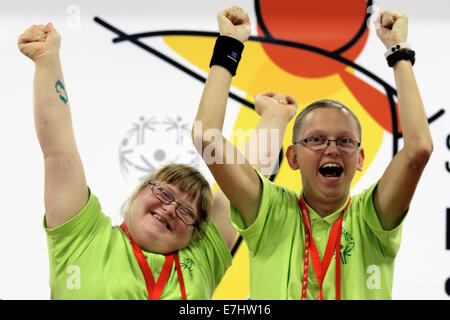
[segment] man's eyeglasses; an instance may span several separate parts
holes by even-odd
[[[331,141],[335,141],[336,145],[341,151],[349,153],[355,151],[359,146],[360,148],[361,143],[355,140],[348,138],[344,137],[336,139],[328,139],[327,137],[319,136],[314,136],[306,138],[297,140],[295,139],[294,144],[300,143],[311,149],[315,151],[319,151],[324,150],[329,147]]]
[[[172,193],[158,184],[154,182],[147,182],[147,186],[152,190],[152,192],[158,200],[167,205],[174,203],[176,203],[175,213],[180,220],[187,225],[194,227],[198,227],[199,223],[195,215],[192,211],[176,201]]]

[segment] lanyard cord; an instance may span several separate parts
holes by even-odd
[[[341,297],[340,261],[340,250],[343,218],[351,199],[349,199],[345,207],[337,221],[333,224],[327,244],[323,260],[321,261],[320,256],[313,238],[312,236],[309,211],[303,198],[301,196],[299,203],[302,214],[302,218],[305,225],[305,242],[304,265],[302,284],[301,299],[306,301],[306,295],[308,279],[309,257],[311,255],[313,268],[317,278],[319,286],[319,293],[318,300],[323,300],[322,287],[323,281],[331,261],[334,251],[336,258],[336,299],[340,301]]]
[[[180,288],[182,300],[187,300],[184,283],[179,260],[178,253],[172,253],[165,256],[165,262],[162,269],[160,274],[156,283],[152,274],[151,270],[143,253],[141,249],[134,241],[129,233],[127,228],[125,222],[119,227],[125,232],[129,239],[133,249],[134,254],[145,279],[148,295],[148,300],[160,300],[161,295],[164,288],[166,284],[172,268],[173,263],[175,262]]]

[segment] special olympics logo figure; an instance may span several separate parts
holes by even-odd
[[[127,181],[134,182],[140,181],[159,168],[171,163],[182,163],[190,165],[194,167],[198,167],[200,163],[199,158],[190,138],[190,124],[183,121],[182,117],[178,116],[174,118],[168,117],[161,118],[155,117],[147,118],[141,115],[137,121],[131,124],[131,128],[127,132],[119,147],[119,160],[121,172],[124,177]],[[147,136],[151,131],[151,139]]]

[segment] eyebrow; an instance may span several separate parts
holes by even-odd
[[[164,188],[169,190],[175,198],[174,194],[178,192],[172,187],[171,186],[167,184],[168,185],[161,185],[160,183],[160,186]],[[175,200],[184,207],[188,208],[193,214],[195,211],[195,210],[190,204],[182,203],[178,202],[179,201],[175,199]],[[179,190],[179,191],[184,192],[184,191]]]
[[[328,139],[328,134],[324,131],[320,129],[313,129],[307,134],[305,134],[305,137],[310,137],[315,135],[326,136]],[[348,137],[354,139],[358,139],[358,135],[357,134],[355,138],[354,135],[354,134],[348,131],[344,131],[346,132],[341,132],[336,135],[337,138],[344,137]]]

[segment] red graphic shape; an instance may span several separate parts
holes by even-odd
[[[386,95],[377,90],[362,80],[347,72],[341,72],[340,74],[341,78],[357,100],[377,123],[387,131],[391,133],[393,132],[391,112],[389,102]],[[397,127],[397,131],[401,133],[401,127],[398,121]],[[396,102],[395,107],[396,107],[397,119],[399,119],[398,112],[398,107]]]
[[[260,11],[265,26],[273,38],[305,44],[329,51],[335,51],[349,43],[356,35],[365,21],[367,6],[367,2],[363,0],[329,1],[319,0],[314,1],[294,0],[287,0],[282,2],[271,0],[260,1]],[[314,78],[328,76],[345,69],[346,65],[316,53],[289,47],[263,43],[262,47],[274,63],[287,72],[304,77]],[[368,28],[363,35],[342,56],[353,61],[360,53],[366,42],[368,34]],[[264,36],[263,32],[258,25],[258,35]]]

